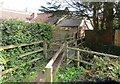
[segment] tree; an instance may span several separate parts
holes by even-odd
[[[113,29],[113,20],[115,16],[115,13],[114,13],[116,10],[116,16],[119,17],[120,17],[119,10],[120,10],[119,8],[119,4],[114,2],[83,2],[75,0],[72,0],[68,2],[67,0],[64,1],[69,5],[66,6],[73,8],[74,8],[76,13],[73,14],[77,16],[84,17],[82,16],[88,17],[89,20],[92,16],[93,20],[93,24],[94,30],[105,29],[111,29],[109,30]],[[50,6],[46,7],[43,7],[43,5],[41,10],[44,11],[46,11],[46,8],[48,12],[49,11],[56,12],[54,11],[61,9],[59,8],[63,7],[61,3],[60,2],[52,4],[54,2],[49,2],[48,5]],[[115,11],[113,10],[116,9]],[[59,11],[58,13],[60,13]],[[70,14],[69,12],[68,14]],[[93,14],[90,14],[91,13]]]

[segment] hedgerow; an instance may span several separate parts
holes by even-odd
[[[3,82],[11,82],[26,81],[23,79],[29,79],[31,78],[26,78],[26,76],[29,77],[28,75],[32,70],[32,73],[34,73],[33,67],[36,67],[36,69],[34,70],[37,70],[41,68],[44,64],[45,66],[45,61],[42,53],[38,53],[32,54],[23,58],[18,59],[20,55],[26,53],[26,52],[36,50],[41,48],[43,46],[40,44],[34,44],[36,45],[32,45],[23,47],[18,47],[11,49],[1,51],[1,55],[0,58],[3,60],[1,60],[4,66],[4,70],[6,70],[10,68],[13,68],[17,66],[22,65],[20,68],[15,71],[10,72],[9,74],[3,75]],[[31,23],[26,22],[13,19],[11,20],[3,20],[1,25],[0,23],[0,30],[2,33],[2,42],[1,46],[12,45],[20,44],[23,43],[27,43],[36,42],[41,40],[45,40],[49,41],[52,37],[52,26],[48,24],[42,23],[35,23],[31,22]],[[44,60],[44,62],[43,63],[40,59],[39,61],[28,64],[24,64],[24,63],[29,61],[35,58],[40,58]],[[41,67],[40,65],[41,62]],[[37,67],[35,66],[39,66]],[[36,71],[35,72],[37,73]]]
[[[41,40],[46,40],[44,39],[49,40],[52,38],[52,26],[47,24],[41,23],[30,23],[22,21],[14,20],[3,20],[1,25],[0,26],[2,33],[2,45],[18,44],[20,43],[31,42]]]

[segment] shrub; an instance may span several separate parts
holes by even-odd
[[[20,43],[31,42],[41,40],[50,40],[52,37],[52,26],[48,24],[40,23],[28,23],[23,21],[13,20],[3,20],[1,25],[0,26],[2,33],[2,45],[18,44]]]
[[[2,33],[2,46],[10,45],[14,44],[14,45],[22,43],[26,43],[35,42],[42,40],[46,40],[49,41],[52,37],[52,26],[48,24],[42,23],[28,23],[26,22],[13,19],[11,20],[3,20],[1,25],[0,23],[0,30]],[[23,81],[23,80],[27,74],[27,77],[29,77],[28,74],[32,69],[33,67],[38,66],[40,68],[38,63],[42,62],[40,61],[39,61],[29,64],[23,64],[33,59],[38,58],[42,58],[43,60],[43,55],[40,53],[38,53],[32,54],[28,56],[21,59],[18,59],[20,55],[29,51],[40,49],[40,47],[43,47],[39,44],[35,44],[37,45],[33,45],[22,47],[18,47],[13,49],[9,49],[7,50],[1,51],[1,54],[0,59],[1,57],[4,61],[3,62],[4,66],[4,70],[6,70],[10,68],[13,68],[17,66],[22,65],[20,68],[15,71],[11,72],[3,77],[3,82],[12,82]],[[43,65],[42,63],[42,65],[41,68]],[[25,78],[28,79],[30,78]],[[36,70],[38,70],[37,68]]]

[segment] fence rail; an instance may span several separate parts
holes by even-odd
[[[43,48],[42,48],[32,51],[24,53],[23,54],[19,56],[17,60],[19,60],[19,59],[30,55],[36,53],[44,51],[43,52],[45,57],[47,57],[47,42],[45,41],[40,41],[36,42],[26,43],[14,45],[0,46],[0,51],[1,51],[14,48],[19,47],[27,46],[32,45],[43,43]],[[2,73],[2,75],[4,75],[15,70],[24,65],[29,64],[33,62],[35,62],[41,59],[42,58],[36,58],[34,59],[33,59],[27,62],[12,68],[10,68],[6,70],[5,69]],[[6,62],[10,61],[12,60],[8,60]],[[16,60],[15,58],[14,60]]]
[[[38,42],[26,43],[14,45],[1,46],[0,47],[0,51],[7,49],[15,48],[18,47],[27,46],[35,44],[43,43],[43,41],[38,41]]]
[[[100,53],[98,52],[85,50],[77,48],[68,47],[68,49],[79,51],[88,53],[93,54],[105,56],[113,58],[118,58],[119,56],[108,54]]]

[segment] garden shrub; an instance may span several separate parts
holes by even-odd
[[[2,33],[2,46],[10,45],[14,45],[23,43],[27,43],[36,42],[41,40],[45,40],[49,41],[52,37],[52,25],[47,24],[43,23],[36,23],[32,22],[30,23],[13,19],[11,20],[3,20],[1,25],[0,23],[0,30]],[[43,67],[42,66],[45,64],[44,61],[41,67],[40,65],[41,64],[36,64],[41,62],[41,60],[34,62],[30,64],[25,65],[23,64],[33,59],[38,58],[44,59],[42,53],[38,53],[32,54],[23,58],[18,59],[20,55],[29,51],[31,51],[36,50],[41,48],[43,46],[40,44],[36,44],[34,45],[27,46],[21,47],[19,47],[11,49],[1,51],[1,55],[0,58],[1,58],[4,65],[4,70],[6,70],[10,68],[13,68],[17,66],[22,65],[20,68],[15,71],[9,73],[9,74],[2,76],[4,77],[2,81],[5,82],[14,82],[23,81],[23,80],[26,76],[29,77],[28,74],[32,69],[34,67],[38,65],[39,65],[37,68]],[[25,79],[29,79],[30,78],[27,78]],[[33,70],[32,73],[34,73]],[[35,69],[37,70],[39,69]]]
[[[41,40],[50,40],[52,37],[52,26],[47,24],[41,23],[30,23],[22,21],[14,20],[3,20],[1,25],[0,26],[2,33],[2,45],[5,45],[16,44],[30,42]]]

